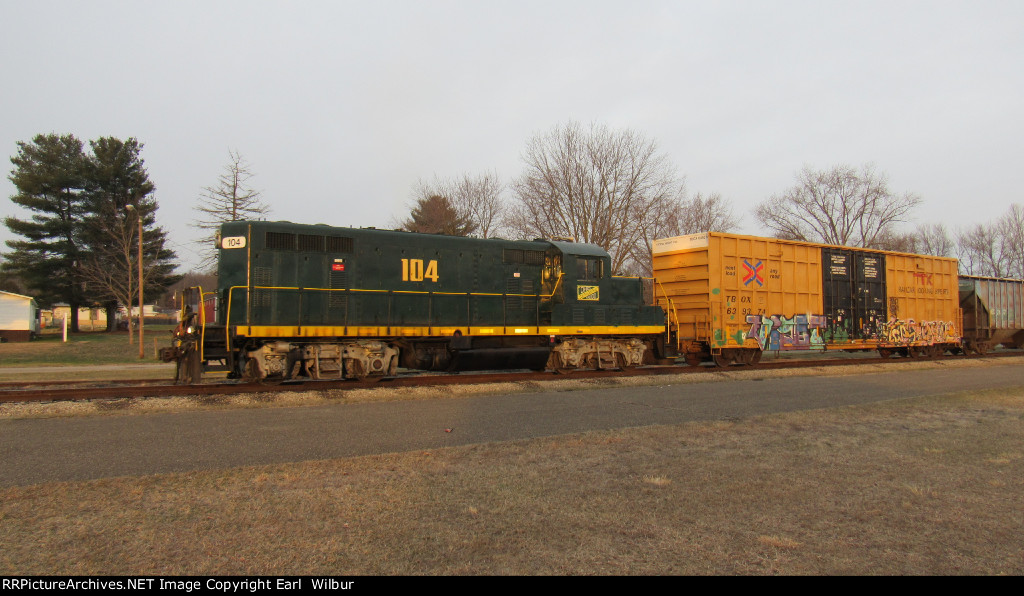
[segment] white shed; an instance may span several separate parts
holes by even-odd
[[[32,335],[39,333],[39,313],[37,304],[33,298],[0,290],[0,341],[28,341]]]

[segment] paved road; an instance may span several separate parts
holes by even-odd
[[[1024,366],[1008,365],[921,370],[837,377],[789,377],[755,380],[489,396],[451,399],[276,408],[150,414],[126,416],[0,420],[0,487],[49,482],[303,461],[487,442],[515,440],[587,431],[702,420],[742,418],[761,414],[855,404],[972,389],[1024,387]]]

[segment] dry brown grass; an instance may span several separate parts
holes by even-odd
[[[31,486],[0,491],[0,574],[999,574],[1024,574],[1024,391],[986,391],[747,419],[609,431],[514,442],[283,465]]]

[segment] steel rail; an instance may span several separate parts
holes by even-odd
[[[37,383],[24,383],[25,389],[0,389],[0,403],[57,402],[156,397],[168,397],[306,391],[348,390],[372,388],[423,387],[462,384],[474,384],[529,381],[533,382],[563,379],[603,379],[625,377],[685,374],[710,374],[733,371],[831,367],[845,365],[890,364],[912,362],[932,362],[1024,356],[1024,351],[989,353],[983,356],[971,355],[944,356],[936,358],[840,358],[816,360],[798,359],[779,359],[762,362],[756,365],[738,365],[725,368],[714,366],[687,366],[663,364],[620,370],[578,370],[564,376],[549,372],[407,373],[394,377],[374,377],[363,380],[290,380],[275,384],[228,382],[204,383],[192,385],[177,385],[152,380],[115,382],[105,381],[55,381],[44,387]]]

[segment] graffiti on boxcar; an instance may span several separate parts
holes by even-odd
[[[904,320],[891,318],[880,326],[880,339],[890,343],[901,344],[926,343],[945,343],[957,341],[958,332],[955,323],[947,321],[923,321],[919,322],[912,319]]]
[[[823,330],[826,324],[826,317],[822,315],[797,315],[790,317],[782,315],[748,315],[745,321],[751,325],[745,337],[756,339],[760,345],[762,350],[797,350],[820,349],[824,347]]]

